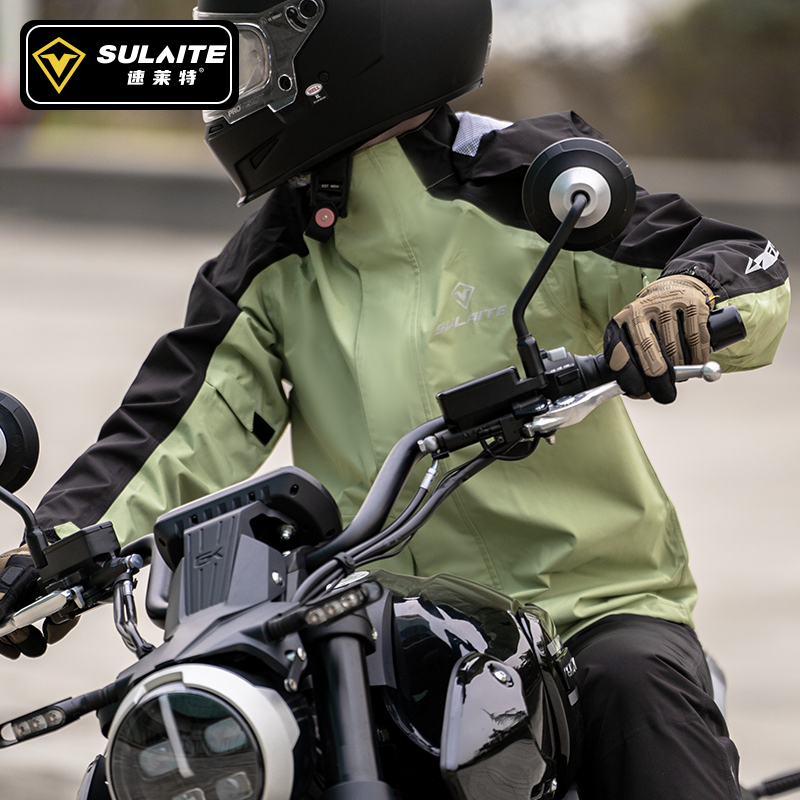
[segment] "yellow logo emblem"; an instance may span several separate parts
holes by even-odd
[[[86,55],[83,52],[59,37],[32,54],[34,58],[58,93],[60,93]]]

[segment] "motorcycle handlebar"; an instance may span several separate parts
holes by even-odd
[[[417,444],[419,440],[437,432],[445,427],[442,417],[427,422],[405,435],[394,447],[379,471],[363,504],[345,531],[333,540],[308,554],[306,561],[309,571],[313,571],[335,555],[360,543],[378,531],[384,524],[411,470],[424,457]]]
[[[380,530],[413,467],[425,453],[435,453],[441,445],[441,435],[447,436],[447,427],[444,417],[428,422],[407,434],[397,443],[379,472],[361,508],[349,526],[340,536],[308,554],[307,565],[311,572],[333,557],[364,541]],[[532,423],[531,434],[574,423],[585,416],[594,406],[621,392],[602,354],[583,356],[571,356],[564,351],[563,357],[574,360],[573,370],[577,369],[576,382],[566,382],[562,388],[568,397],[583,388],[593,397],[583,397],[580,403],[560,405],[552,419],[549,412],[536,417],[537,423]],[[745,329],[737,307],[727,307],[711,313],[708,324],[713,350],[719,350],[745,338]],[[718,364],[676,367],[676,380],[682,381],[692,377],[702,377],[707,380],[716,380],[719,376]],[[607,391],[595,395],[591,390],[612,383]],[[468,432],[459,448],[475,440]]]

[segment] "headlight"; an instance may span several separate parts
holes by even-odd
[[[210,665],[188,664],[155,673],[132,690],[121,703],[110,729],[107,765],[109,786],[114,800],[290,800],[294,777],[293,747],[300,733],[290,708],[275,690],[254,685],[235,673]]]

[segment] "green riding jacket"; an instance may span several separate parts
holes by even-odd
[[[544,147],[565,137],[600,135],[572,113],[559,114],[510,125],[472,115],[456,115],[445,106],[422,128],[355,154],[347,217],[338,220],[331,240],[324,244],[302,235],[309,217],[308,188],[300,182],[277,189],[216,258],[201,269],[191,295],[185,327],[159,340],[117,412],[105,424],[99,438],[43,499],[37,516],[61,536],[109,518],[123,543],[150,532],[157,517],[171,508],[249,477],[258,469],[290,421],[295,464],[313,474],[332,493],[346,523],[353,517],[385,457],[403,433],[439,414],[437,392],[518,362],[510,318],[514,303],[546,245],[525,220],[519,198],[527,166]],[[564,636],[605,614],[634,613],[690,624],[696,591],[676,513],[652,469],[619,398],[604,405],[523,462],[498,462],[458,489],[400,556],[381,565],[391,570],[428,576],[445,571],[469,578],[547,609]],[[666,273],[689,273],[705,281],[719,297],[718,306],[736,303],[748,328],[748,339],[714,356],[729,371],[770,364],[788,317],[789,291],[785,266],[772,245],[760,235],[706,218],[676,195],[650,195],[640,189],[634,218],[622,236],[597,252],[561,253],[527,311],[527,323],[541,346],[585,354],[601,351],[605,324],[649,282]],[[419,483],[411,479],[394,513],[399,513]],[[468,449],[449,458],[449,467],[475,454]]]

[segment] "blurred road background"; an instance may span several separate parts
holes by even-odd
[[[215,255],[251,209],[236,209],[236,194],[202,143],[202,126],[196,115],[80,112],[28,115],[15,100],[10,52],[23,16],[53,19],[186,18],[192,1],[137,2],[0,0],[0,387],[24,401],[37,420],[43,447],[37,473],[20,495],[32,505],[94,438],[103,420],[117,405],[157,336],[181,324],[191,279],[203,261]],[[497,41],[486,85],[460,105],[508,119],[574,107],[627,155],[638,181],[652,191],[679,191],[706,213],[762,231],[783,252],[794,276],[800,263],[800,63],[800,0],[676,0],[665,2],[614,0],[496,0]],[[728,720],[741,753],[744,783],[800,766],[800,546],[796,520],[800,379],[800,312],[795,312],[774,366],[750,374],[726,376],[717,385],[683,385],[674,406],[628,403],[641,437],[680,514],[702,596],[695,616],[701,638],[728,674]],[[131,661],[105,608],[86,617],[75,632],[37,661],[0,662],[0,721],[63,697],[79,694],[111,681]],[[103,746],[93,716],[62,732],[0,755],[0,800],[71,800],[85,766]],[[11,513],[0,508],[0,547],[16,546],[21,525]],[[284,442],[272,460],[286,464],[291,456]],[[145,637],[158,642],[158,631],[144,622]]]

